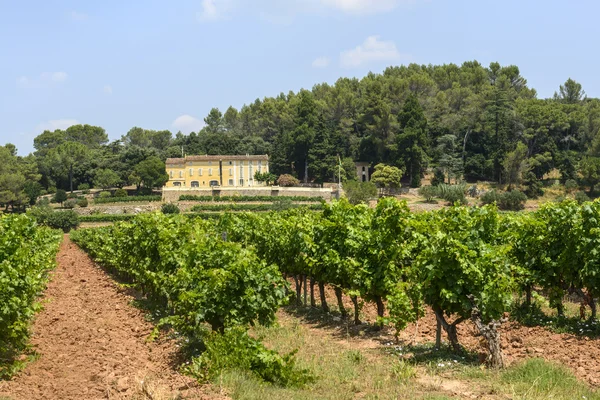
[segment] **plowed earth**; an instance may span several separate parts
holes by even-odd
[[[10,381],[0,381],[0,398],[7,397],[12,400],[124,399],[215,398],[193,380],[176,372],[176,347],[174,343],[166,341],[147,343],[147,339],[152,330],[152,325],[144,319],[144,313],[131,305],[132,297],[119,288],[109,276],[92,262],[89,257],[65,236],[57,258],[58,264],[44,296],[44,309],[36,318],[32,327],[33,334],[31,342],[39,358],[27,365],[24,370]]]

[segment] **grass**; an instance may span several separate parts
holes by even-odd
[[[455,355],[447,348],[436,350],[433,344],[402,346],[384,342],[383,346],[369,338],[353,338],[335,333],[327,326],[319,327],[282,310],[279,314],[279,325],[270,328],[260,327],[253,328],[253,335],[262,339],[267,346],[284,354],[298,348],[297,358],[299,367],[308,368],[317,376],[316,381],[303,388],[283,388],[267,384],[245,373],[232,371],[223,374],[213,383],[233,399],[262,400],[271,398],[297,400],[313,399],[341,400],[358,398],[365,399],[423,399],[436,400],[471,397],[492,399],[505,398],[529,400],[554,399],[579,399],[600,400],[600,396],[584,383],[577,380],[567,368],[538,359],[531,359],[502,371],[488,370],[479,365],[474,354],[467,354],[462,357]]]

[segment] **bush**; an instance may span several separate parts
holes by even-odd
[[[291,175],[287,174],[283,174],[277,179],[277,183],[279,186],[290,187],[299,185],[300,181],[296,178]]]
[[[584,192],[582,191],[580,191],[575,194],[575,200],[580,204],[590,201],[590,199],[588,195]]]
[[[437,167],[434,171],[434,176],[431,180],[431,185],[433,186],[437,186],[445,183],[445,175],[443,169]]]
[[[146,202],[158,202],[162,201],[162,196],[157,195],[155,196],[136,196],[120,197],[116,197],[98,198],[94,199],[94,203],[97,204],[121,203]]]
[[[99,193],[99,198],[102,199],[107,199],[111,197],[112,197],[111,193],[107,191],[104,191]]]
[[[425,198],[427,202],[432,202],[433,198],[438,196],[439,191],[438,186],[423,186],[421,187],[420,187],[418,192],[420,196]]]
[[[82,208],[88,207],[88,201],[86,197],[79,199],[77,202],[77,206],[81,207]]]
[[[509,192],[505,192],[498,196],[497,202],[499,209],[503,210],[518,211],[524,209],[524,207],[527,197],[524,193],[518,190],[514,190]]]
[[[61,204],[67,200],[68,198],[66,191],[62,189],[58,189],[56,192],[54,197],[53,198],[53,199],[55,203],[59,203]]]
[[[36,204],[38,205],[36,206],[49,206],[50,202],[50,199],[46,197],[42,198],[40,198]]]
[[[54,229],[60,229],[67,233],[72,229],[79,227],[79,219],[77,213],[71,210],[65,211],[54,211],[50,206],[37,206],[31,208],[29,211],[29,215],[35,219],[39,225],[47,226]]]
[[[568,179],[565,183],[565,188],[567,192],[567,193],[571,193],[576,190],[577,190],[579,186],[577,182],[573,179]]]
[[[72,198],[63,203],[63,207],[67,209],[73,209],[76,207],[78,200]]]
[[[461,204],[466,204],[467,202],[465,195],[466,186],[463,184],[457,185],[453,185],[441,184],[437,186],[439,191],[439,196],[446,201],[451,204],[455,204],[457,202]]]
[[[77,189],[81,191],[89,191],[90,187],[91,186],[87,183],[83,183],[78,185]]]
[[[491,191],[486,191],[480,198],[481,201],[483,205],[493,204],[498,202],[498,198],[499,196],[496,190],[489,190]]]
[[[377,189],[376,185],[371,182],[367,182],[347,181],[343,187],[343,189],[349,202],[352,204],[367,203],[371,199],[377,197]]]
[[[180,209],[179,208],[176,204],[170,203],[165,203],[161,206],[161,210],[163,214],[178,214],[180,213]]]
[[[235,328],[227,331],[223,334],[213,333],[207,334],[204,343],[206,349],[200,356],[193,359],[191,365],[185,368],[186,372],[202,381],[207,382],[215,378],[224,371],[236,370],[249,371],[265,381],[284,387],[301,387],[315,380],[308,370],[298,368],[295,364],[295,351],[283,356],[272,350],[267,349],[260,341],[249,336],[245,329]]]
[[[117,198],[123,198],[128,196],[128,192],[124,189],[121,188],[116,190],[115,191],[113,195],[113,196]]]

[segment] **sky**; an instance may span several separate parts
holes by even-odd
[[[85,123],[104,127],[111,140],[118,139],[134,126],[150,129],[189,132],[198,131],[211,108],[217,107],[224,111],[231,105],[238,108],[257,99],[306,88],[322,82],[334,83],[339,77],[363,77],[370,71],[380,73],[388,66],[413,63],[424,64],[443,64],[477,60],[486,66],[495,60],[504,65],[515,64],[541,98],[549,97],[570,77],[580,82],[589,97],[600,97],[600,82],[598,78],[600,25],[597,21],[600,3],[586,0],[563,1],[399,0],[107,0],[100,1],[50,0],[0,0],[0,144],[14,143],[22,156],[33,151],[33,138],[46,129],[65,129],[72,124]]]

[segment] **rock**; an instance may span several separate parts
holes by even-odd
[[[126,377],[122,377],[117,380],[116,389],[120,392],[124,392],[128,390],[129,389],[128,384],[128,378]]]

